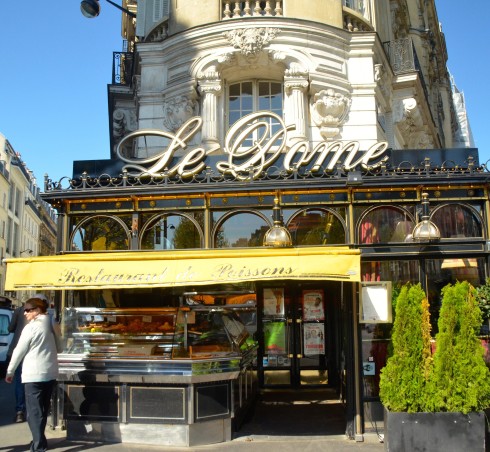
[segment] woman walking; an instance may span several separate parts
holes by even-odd
[[[8,384],[12,382],[16,368],[22,363],[22,381],[25,385],[27,420],[33,439],[31,446],[31,452],[43,452],[47,450],[47,440],[45,436],[45,431],[50,405],[51,397],[58,373],[57,349],[55,336],[45,301],[39,298],[30,298],[25,302],[24,313],[27,324],[22,331],[21,335],[12,355],[5,380]]]

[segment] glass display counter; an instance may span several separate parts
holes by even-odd
[[[58,357],[60,368],[57,403],[58,421],[64,423],[69,438],[80,440],[135,442],[150,444],[190,446],[230,440],[233,423],[244,415],[253,402],[256,391],[256,380],[253,365],[256,359],[257,344],[250,334],[250,325],[245,325],[240,318],[254,318],[255,306],[208,306],[199,305],[176,308],[115,308],[111,309],[91,308],[67,308],[62,317],[62,327],[65,349]],[[161,427],[172,424],[171,432]]]

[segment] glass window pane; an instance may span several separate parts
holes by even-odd
[[[359,236],[359,242],[364,244],[377,243],[400,242],[411,240],[411,234],[415,224],[407,213],[400,209],[389,207],[381,207],[373,210],[366,215],[362,221],[358,232]]]
[[[263,97],[264,96],[270,96],[270,82],[259,82],[259,96]]]
[[[300,213],[291,219],[287,225],[287,227],[291,234],[294,246],[309,245],[336,244],[341,244],[345,243],[345,230],[340,220],[332,212],[317,210],[313,210]]]
[[[150,223],[144,226],[144,230],[141,241],[141,249],[163,250],[170,249],[178,249],[201,248],[201,235],[193,222],[186,217],[178,215],[164,215],[157,218],[152,219]]]
[[[71,246],[71,250],[82,251],[111,250],[124,250],[129,248],[129,242],[128,233],[120,223],[113,218],[101,216],[97,216],[81,224],[76,230],[73,236]]]
[[[425,271],[427,276],[428,292],[432,330],[430,334],[435,335],[437,332],[437,325],[442,298],[442,289],[448,284],[453,284],[459,281],[467,281],[475,286],[485,283],[485,258],[469,258],[461,257],[459,258],[441,259],[427,260]]]
[[[230,97],[239,97],[240,95],[241,84],[237,83],[238,84],[234,84],[230,85],[229,89],[229,93]]]
[[[457,204],[450,204],[437,209],[434,213],[431,219],[438,227],[441,233],[441,238],[476,237],[474,238],[483,237],[481,222],[472,210],[465,206]]]
[[[253,98],[254,97],[246,95],[248,96],[242,96],[242,111],[249,111],[249,112],[253,111]]]
[[[230,111],[233,110],[239,110],[240,108],[240,98],[238,97],[230,97],[229,100],[229,107]]]
[[[239,247],[253,247],[262,246],[263,242],[263,238],[269,227],[267,223],[262,218],[255,214],[251,213],[239,213],[227,219],[220,227],[214,238],[214,245],[216,248]]]
[[[243,82],[241,85],[241,94],[243,95],[247,95],[252,96],[253,94],[253,83],[251,82]]]
[[[238,111],[230,111],[229,114],[229,125],[232,125],[237,122],[240,118],[241,117],[241,113]]]

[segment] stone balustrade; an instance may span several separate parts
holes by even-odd
[[[229,19],[258,16],[266,16],[275,17],[282,16],[282,0],[251,1],[237,2],[235,1],[223,0],[223,20]]]
[[[364,31],[373,31],[374,29],[372,25],[368,19],[359,13],[349,8],[344,6],[343,9],[343,19],[344,29],[345,29],[351,32]]]

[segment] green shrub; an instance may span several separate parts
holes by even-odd
[[[416,412],[425,411],[427,406],[432,403],[428,401],[429,393],[428,381],[431,371],[430,334],[430,321],[427,297],[420,284],[416,285],[408,284],[402,287],[396,301],[396,313],[392,333],[393,354],[388,358],[386,366],[381,370],[380,381],[380,398],[385,407],[391,411],[406,412]]]
[[[490,318],[490,278],[487,278],[485,284],[480,286],[481,287],[476,288],[475,297],[478,303],[482,316],[483,321],[488,321]]]
[[[438,333],[436,337],[436,351],[434,355],[434,369],[431,381],[434,405],[431,407],[433,411],[468,412],[481,410],[490,406],[490,372],[484,361],[484,350],[478,337],[478,333],[482,322],[481,313],[475,295],[475,289],[466,281],[446,286],[442,291],[443,298],[438,323]]]

